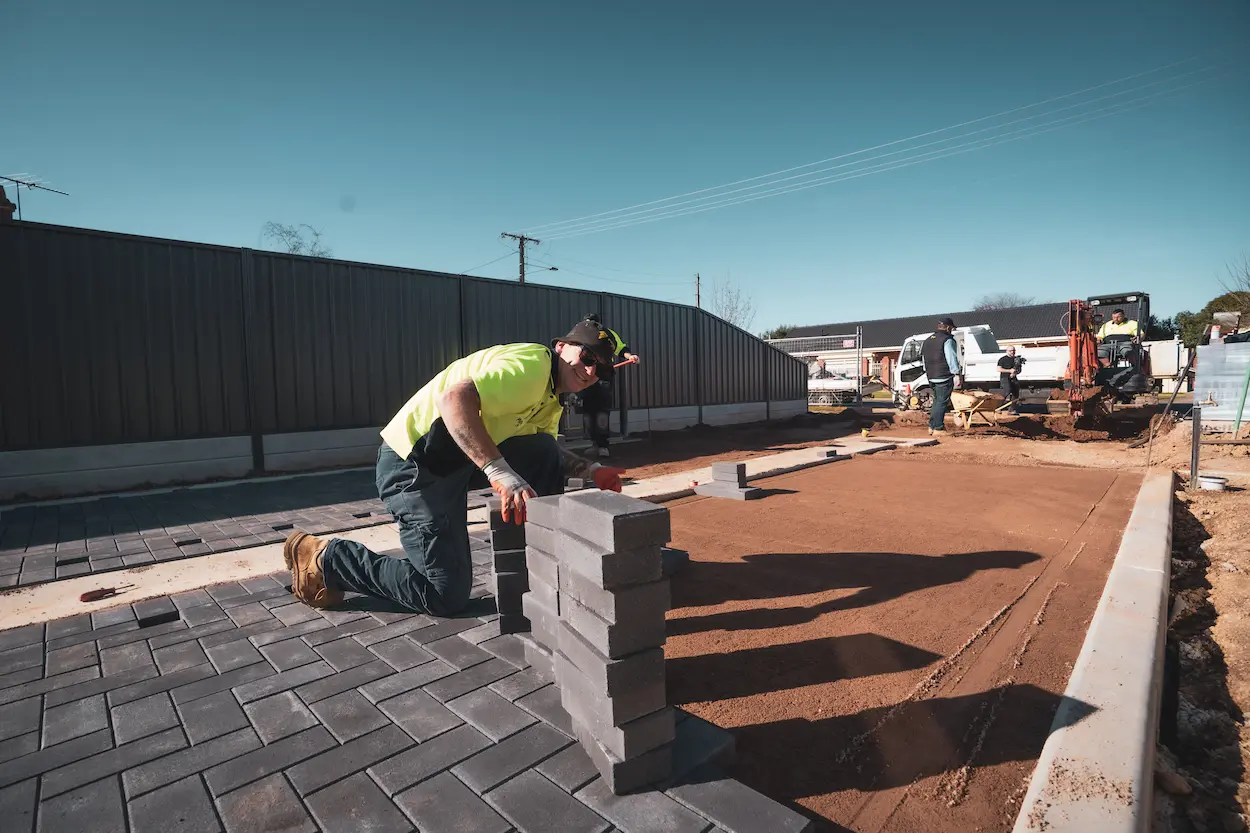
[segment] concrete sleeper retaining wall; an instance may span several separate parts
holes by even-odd
[[[1168,602],[1175,476],[1169,472],[1147,476],[1140,490],[1100,600],[1017,817],[1014,833],[1041,831],[1052,833],[1145,833],[1152,823],[1153,768],[1162,689]]]
[[[20,497],[52,498],[247,477],[253,470],[251,436],[230,437],[8,452],[0,452],[0,502]],[[346,466],[373,466],[381,440],[375,427],[265,435],[263,441],[265,471],[274,473],[303,471]],[[767,410],[775,421],[806,412],[806,401],[706,406],[704,410],[704,422],[717,425],[762,421]],[[698,406],[630,410],[628,417],[630,433],[683,429],[698,423]]]

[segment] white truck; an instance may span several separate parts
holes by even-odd
[[[988,324],[956,328],[953,334],[960,363],[964,370],[963,389],[992,390],[1000,387],[1000,371],[997,363],[1005,354]],[[924,370],[921,352],[924,341],[933,333],[921,333],[906,338],[897,360],[897,368],[892,375],[894,399],[897,406],[904,410],[914,406],[927,410],[932,402],[932,390]],[[1017,357],[1026,360],[1017,378],[1023,390],[1062,387],[1068,363],[1068,346],[1061,345],[1045,347],[1017,347]]]

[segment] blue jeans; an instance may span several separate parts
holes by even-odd
[[[951,402],[951,394],[953,390],[953,378],[941,381],[932,381],[933,400],[930,414],[929,427],[938,431],[945,430],[945,415],[950,410]]]
[[[458,612],[468,604],[472,582],[472,566],[467,524],[467,493],[489,485],[481,471],[469,463],[444,476],[436,476],[397,454],[384,444],[379,449],[375,480],[381,499],[398,524],[400,541],[407,557],[400,559],[374,553],[362,544],[340,538],[330,539],[321,559],[327,587],[388,600],[410,610],[444,616]],[[498,445],[507,463],[541,495],[563,493],[563,467],[554,436],[541,434],[513,437]]]

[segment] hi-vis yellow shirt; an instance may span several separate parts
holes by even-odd
[[[1109,336],[1128,336],[1133,337],[1138,334],[1138,322],[1134,320],[1127,320],[1121,324],[1117,324],[1113,321],[1109,319],[1102,324],[1097,334],[1098,338],[1103,339]]]
[[[519,343],[490,347],[471,354],[452,363],[414,394],[381,432],[382,439],[400,458],[408,458],[416,444],[440,417],[437,405],[437,397],[453,384],[468,379],[472,380],[480,397],[483,422],[492,440],[497,444],[511,437],[543,432],[557,436],[562,407],[554,391],[552,375],[553,353],[546,346],[534,343]]]

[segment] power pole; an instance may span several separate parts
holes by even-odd
[[[505,233],[501,233],[501,238],[513,239],[517,241],[519,254],[519,283],[525,283],[525,248],[527,244],[538,244],[542,242],[538,239],[529,237],[522,234]]]
[[[701,309],[700,286],[700,274],[696,273],[695,289],[696,299],[696,307]]]

